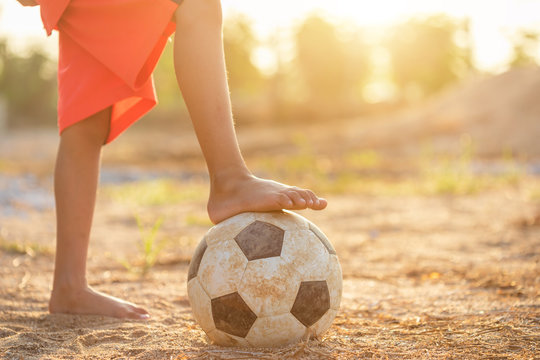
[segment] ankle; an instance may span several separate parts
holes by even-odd
[[[217,171],[210,173],[210,183],[212,191],[227,191],[232,189],[240,182],[253,178],[252,173],[244,165],[239,167],[228,167],[222,170]]]
[[[63,276],[59,278],[55,278],[53,282],[53,287],[52,292],[70,293],[76,293],[84,290],[88,288],[88,284],[86,278],[86,277]]]

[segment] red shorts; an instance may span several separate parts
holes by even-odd
[[[58,22],[59,42],[58,87],[59,91],[58,112],[58,123],[60,133],[68,127],[108,107],[112,107],[109,134],[106,143],[111,142],[132,124],[157,104],[152,73],[168,39],[175,30],[174,13],[180,1],[166,0],[71,0]]]

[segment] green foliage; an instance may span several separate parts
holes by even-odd
[[[8,161],[4,159],[0,159],[0,172],[7,172],[8,169],[10,169],[11,165]]]
[[[464,75],[472,68],[472,56],[469,25],[467,21],[461,23],[443,15],[439,15],[421,19],[412,19],[395,27],[388,39],[388,48],[391,56],[393,79],[405,98],[420,98],[433,93],[454,82]]]
[[[523,30],[516,34],[512,40],[513,46],[513,56],[510,65],[513,67],[522,67],[534,65],[538,64],[536,57],[540,40],[540,32]]]
[[[470,26],[467,20],[456,20],[444,15],[435,15],[425,18],[414,18],[392,28],[385,42],[374,46],[364,34],[364,29],[336,24],[319,15],[311,15],[304,19],[294,31],[292,38],[287,38],[279,31],[263,43],[255,34],[252,23],[245,15],[233,14],[224,20],[224,48],[233,107],[238,119],[260,121],[327,119],[331,117],[355,116],[366,110],[363,94],[365,85],[382,77],[387,81],[386,65],[376,64],[378,51],[390,57],[392,77],[402,100],[417,100],[434,93],[462,78],[473,69]],[[8,40],[0,38],[0,99],[7,102],[9,124],[55,124],[56,106],[56,75],[54,62],[41,50],[35,49],[25,54],[16,54],[9,51]],[[166,46],[154,73],[156,88],[160,105],[148,116],[174,122],[179,118],[187,118],[188,114],[177,84],[174,67],[173,44],[171,40]],[[534,31],[524,30],[513,37],[514,55],[511,66],[524,66],[536,63],[535,56],[538,49],[539,33]],[[276,70],[263,74],[252,60],[255,52],[262,47],[275,53]],[[149,120],[143,124],[157,123]]]
[[[540,185],[536,185],[536,186],[529,190],[529,198],[533,201],[540,202]]]
[[[470,194],[500,186],[517,184],[523,179],[524,173],[522,168],[509,151],[504,156],[504,167],[499,174],[480,174],[473,171],[474,145],[469,136],[463,136],[461,140],[461,151],[459,155],[455,157],[448,157],[440,159],[429,158],[425,159],[421,170],[423,174],[423,181],[419,184],[422,184],[423,192],[438,194],[444,194],[459,195]]]
[[[134,205],[151,206],[172,204],[176,204],[187,201],[195,201],[204,200],[207,196],[207,187],[205,184],[193,183],[182,183],[171,180],[152,180],[150,181],[141,181],[128,184],[109,186],[105,187],[103,190],[106,195],[114,200]]]
[[[172,38],[166,45],[162,55],[153,73],[155,81],[156,92],[159,100],[159,105],[156,110],[158,110],[148,115],[162,118],[166,118],[175,119],[172,121],[177,121],[179,116],[187,113],[187,110],[177,83],[174,65],[174,48]]]
[[[511,184],[517,184],[526,176],[526,172],[522,165],[518,161],[515,157],[511,150],[506,150],[503,154],[502,158],[504,166],[504,171],[500,176],[500,180],[506,183]]]
[[[238,14],[227,18],[224,24],[223,36],[224,42],[225,59],[227,65],[228,81],[232,96],[238,98],[249,98],[255,94],[260,93],[263,79],[259,70],[254,64],[251,59],[254,49],[258,46],[258,42],[253,32],[251,23],[245,15]]]
[[[286,182],[300,184],[321,194],[393,196],[394,195],[449,195],[454,196],[467,195],[508,186],[517,186],[522,184],[525,177],[524,168],[509,151],[504,154],[503,161],[496,164],[497,173],[483,173],[476,168],[474,145],[470,136],[461,136],[461,149],[457,155],[435,155],[429,150],[424,152],[419,159],[407,159],[409,172],[398,176],[386,170],[391,159],[374,150],[356,150],[333,156],[318,154],[306,136],[298,133],[293,139],[296,149],[285,157],[259,157],[253,167],[262,173],[271,173]],[[537,189],[530,191],[531,198],[540,198],[539,193]]]
[[[484,185],[480,178],[471,174],[466,167],[462,166],[461,161],[457,164],[449,159],[441,160],[437,167],[428,170],[426,174],[426,184],[429,192],[432,192],[436,194],[452,194],[461,195],[474,193],[479,191]]]
[[[0,98],[6,99],[8,115],[8,126],[18,125],[23,123],[35,125],[48,124],[55,124],[57,95],[56,86],[56,75],[54,64],[42,50],[35,48],[26,55],[14,54],[8,50],[8,41],[0,38]]]
[[[471,161],[473,154],[473,144],[469,137],[463,137],[461,142],[462,146],[461,152],[457,158],[450,157],[441,159],[430,159],[425,163],[423,167],[425,186],[427,186],[428,192],[432,192],[438,194],[467,194],[477,192],[482,187],[482,183],[479,177],[472,173],[471,168]]]
[[[318,158],[308,138],[303,134],[295,134],[292,139],[294,144],[297,149],[296,153],[289,156],[287,158],[284,162],[284,168],[293,174],[302,174],[308,172],[320,172],[320,168],[318,162]]]
[[[120,261],[120,262],[128,271],[140,274],[144,278],[154,266],[158,259],[159,254],[163,249],[165,245],[165,241],[157,241],[157,234],[163,222],[163,217],[158,218],[151,227],[147,229],[143,223],[140,217],[136,215],[135,217],[141,237],[139,244],[138,242],[139,256],[138,262],[134,264],[125,259]]]
[[[364,150],[362,151],[357,151],[347,154],[345,159],[346,161],[347,167],[355,169],[370,169],[379,166],[381,161],[380,156],[376,151],[370,150]]]
[[[186,225],[201,226],[206,227],[213,226],[213,224],[208,217],[209,216],[203,215],[204,216],[194,214],[190,214],[186,216],[185,221]]]
[[[39,244],[33,243],[28,243],[17,241],[7,241],[4,237],[0,236],[0,251],[13,254],[26,255],[33,257],[40,254],[49,255],[53,253],[51,249],[45,246]]]
[[[263,77],[258,69],[251,60],[252,53],[259,44],[253,33],[252,25],[244,15],[235,15],[225,19],[224,28],[224,46],[230,92],[235,110],[245,111],[246,106],[251,106],[252,100],[261,96],[264,89]],[[178,86],[174,66],[174,48],[172,40],[166,46],[154,72],[155,84],[160,105],[148,116],[165,121],[187,117],[187,109]]]
[[[315,113],[324,112],[337,112],[349,102],[353,101],[357,103],[361,101],[361,88],[364,84],[369,74],[369,52],[358,31],[350,37],[340,36],[336,27],[321,17],[314,15],[307,18],[299,28],[296,34],[297,65],[310,97],[310,103]]]

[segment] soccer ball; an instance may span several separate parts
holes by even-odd
[[[196,249],[188,270],[188,294],[195,319],[213,342],[220,345],[235,346],[273,347],[293,343],[310,336],[319,337],[329,328],[336,315],[341,300],[342,284],[341,268],[335,251],[328,239],[313,223],[293,212],[282,211],[263,213],[243,213],[223,221],[209,230]]]

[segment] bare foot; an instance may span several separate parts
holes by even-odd
[[[271,211],[284,209],[291,210],[299,210],[309,208],[315,210],[322,210],[328,205],[325,199],[317,197],[312,191],[282,184],[274,181],[261,179],[249,174],[245,175],[221,178],[212,182],[208,204],[208,213],[210,218],[213,223],[218,223],[230,217],[242,212],[253,211]]]
[[[49,309],[50,313],[80,314],[81,315],[100,315],[127,319],[144,320],[148,320],[150,317],[146,310],[126,301],[96,291],[88,287],[77,290],[53,290],[49,304]]]

